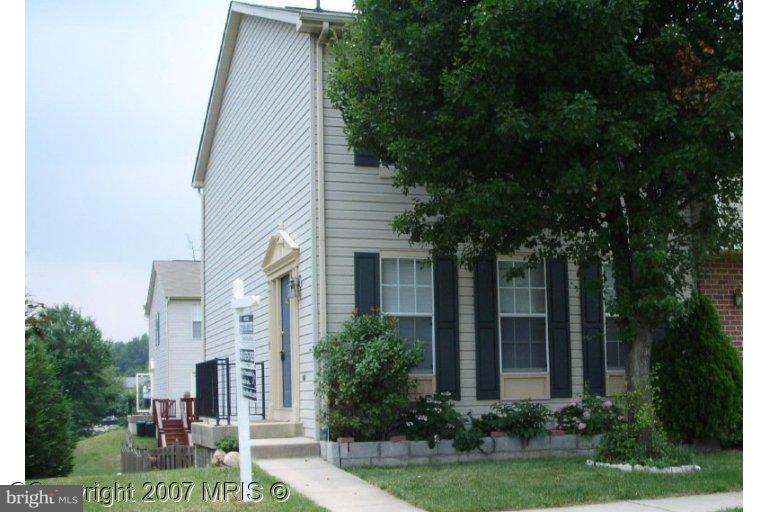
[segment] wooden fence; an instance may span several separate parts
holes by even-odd
[[[122,473],[131,473],[158,470],[186,468],[194,466],[194,446],[174,445],[166,447],[145,449],[134,446],[130,441],[125,441],[121,447],[121,469]]]

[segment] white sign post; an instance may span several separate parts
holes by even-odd
[[[244,296],[244,282],[240,279],[235,279],[232,286],[233,292],[232,305],[234,324],[236,392],[239,454],[240,458],[240,476],[243,501],[253,501],[248,489],[252,479],[252,466],[250,446],[250,432],[249,401],[244,391],[244,385],[243,372],[251,368],[246,368],[247,362],[242,360],[243,349],[253,351],[253,346],[244,346],[244,336],[253,341],[253,323],[252,308],[260,304],[260,296]]]

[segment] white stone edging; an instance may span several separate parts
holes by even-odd
[[[697,465],[691,465],[673,466],[661,468],[653,466],[647,466],[636,464],[613,464],[604,462],[600,462],[591,460],[587,460],[585,465],[592,467],[603,467],[613,469],[617,469],[626,472],[642,472],[668,474],[680,474],[697,472],[701,470],[701,467]]]

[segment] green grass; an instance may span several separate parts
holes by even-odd
[[[132,512],[136,510],[220,511],[247,510],[292,512],[307,511],[311,512],[324,510],[291,489],[290,498],[284,502],[278,502],[270,496],[269,491],[276,479],[254,465],[252,479],[262,485],[264,497],[261,502],[246,506],[241,503],[227,503],[203,501],[203,481],[212,486],[217,482],[239,482],[238,468],[195,468],[120,475],[120,446],[128,434],[126,429],[117,429],[78,441],[75,451],[73,472],[67,477],[36,480],[42,483],[71,484],[87,486],[115,487],[116,484],[123,488],[131,484],[136,489],[134,494],[135,502],[117,501],[107,508],[105,500],[97,504],[94,492],[85,503],[85,511],[105,511]],[[188,501],[172,502],[158,502],[142,502],[142,497],[150,486],[159,482],[170,484],[174,482],[194,482]],[[133,437],[134,445],[146,448],[156,447],[156,439]]]
[[[42,479],[37,481],[47,484],[51,483],[62,484],[92,486],[96,483],[103,487],[119,485],[123,487],[133,484],[135,490],[135,502],[117,501],[107,508],[107,502],[96,503],[92,494],[85,504],[84,511],[96,511],[135,512],[136,510],[201,512],[206,511],[219,511],[223,512],[247,510],[262,512],[319,512],[325,510],[291,489],[289,499],[280,503],[270,496],[269,489],[276,479],[262,470],[257,466],[253,467],[253,480],[261,484],[264,494],[263,501],[247,505],[235,502],[219,502],[203,501],[203,481],[211,486],[218,482],[238,482],[238,468],[193,468],[122,475],[73,476],[62,478]],[[188,501],[174,502],[142,502],[142,496],[145,491],[145,483],[150,486],[162,481],[167,485],[173,482],[195,482]]]
[[[120,471],[120,446],[127,434],[127,429],[117,429],[80,440],[77,444],[74,453],[74,468],[71,476],[99,474],[115,474]]]
[[[693,462],[702,466],[702,472],[680,475],[666,475],[642,473],[624,473],[616,470],[585,467],[584,458],[555,458],[494,460],[457,464],[384,468],[354,468],[349,471],[399,497],[429,511],[438,512],[466,511],[473,512],[548,507],[629,499],[735,491],[742,489],[742,455],[739,451],[711,455],[696,455]]]

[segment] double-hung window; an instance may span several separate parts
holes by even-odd
[[[156,312],[155,321],[155,338],[156,346],[160,346],[160,316],[159,312]]]
[[[625,353],[626,347],[619,337],[618,318],[611,310],[611,306],[615,300],[615,282],[612,270],[609,265],[603,265],[603,289],[604,327],[606,351],[606,368],[609,370],[623,370],[625,367]]]
[[[192,339],[202,339],[202,316],[201,305],[197,304],[193,306],[192,317]]]
[[[430,260],[413,258],[381,258],[381,289],[382,311],[396,318],[400,335],[411,343],[420,342],[423,349],[423,360],[413,369],[413,373],[433,373],[433,297],[432,266]]]
[[[498,264],[499,323],[501,346],[501,354],[502,372],[546,372],[548,367],[547,362],[547,318],[545,273],[543,262],[531,268],[524,262],[500,260]],[[510,274],[513,269],[521,274]]]

